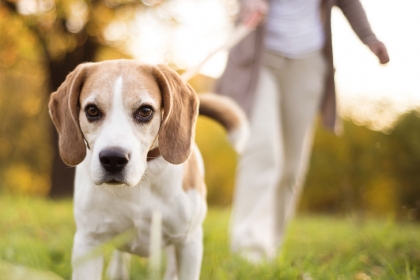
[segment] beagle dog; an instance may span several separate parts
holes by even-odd
[[[101,279],[103,264],[103,256],[89,258],[80,265],[76,265],[78,259],[117,235],[131,229],[135,232],[134,237],[114,253],[108,271],[109,279],[128,279],[127,253],[148,257],[152,215],[157,210],[161,215],[161,226],[162,246],[168,248],[165,279],[193,280],[199,279],[203,249],[202,223],[206,214],[206,191],[202,158],[194,140],[196,120],[199,113],[214,119],[227,129],[232,144],[238,151],[244,147],[247,133],[247,125],[245,116],[239,107],[228,98],[212,94],[197,94],[176,72],[164,65],[148,65],[129,60],[113,60],[103,62],[82,64],[69,74],[63,84],[50,96],[49,111],[59,135],[59,149],[62,160],[69,166],[77,166],[75,179],[74,212],[77,229],[75,234],[72,254],[73,280]]]

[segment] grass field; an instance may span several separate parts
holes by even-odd
[[[268,279],[349,279],[353,280],[382,279],[420,279],[420,225],[408,223],[397,223],[392,220],[368,219],[353,219],[349,217],[307,216],[299,215],[290,227],[282,253],[274,262],[262,265],[252,265],[229,253],[226,234],[230,210],[210,208],[204,227],[205,235],[205,251],[201,279],[227,280]],[[4,196],[0,197],[0,280],[35,279],[69,279],[71,274],[70,259],[73,234],[75,230],[73,219],[71,201],[51,201],[35,198]],[[147,260],[134,257],[131,264],[132,279],[147,279]],[[106,248],[107,256],[111,252],[112,248]]]

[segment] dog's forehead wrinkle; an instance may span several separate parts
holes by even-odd
[[[80,96],[80,105],[84,106],[89,103],[100,104],[107,107],[112,103],[112,93],[113,89],[112,80],[111,76],[108,74],[95,71],[90,74],[86,80]]]
[[[97,95],[93,93],[90,94],[90,95],[83,100],[82,106],[84,106],[88,104],[93,103],[93,104],[97,102]]]
[[[150,73],[141,69],[130,70],[132,71],[127,71],[123,73],[124,85],[123,93],[125,98],[139,100],[147,97],[152,101],[156,102],[160,102],[161,97],[160,92],[158,85],[156,81]]]
[[[158,105],[159,99],[153,98],[152,93],[148,90],[147,89],[137,90],[134,91],[124,88],[122,93],[123,99],[127,106],[131,105],[139,107],[138,106],[143,104]]]

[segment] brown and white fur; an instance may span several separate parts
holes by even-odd
[[[206,192],[203,163],[200,153],[194,142],[195,124],[199,113],[213,118],[227,128],[234,146],[239,150],[243,147],[247,129],[245,118],[241,110],[227,98],[210,94],[196,94],[190,86],[184,82],[176,72],[163,65],[151,66],[128,60],[115,60],[96,63],[86,63],[80,65],[68,75],[64,83],[51,96],[49,104],[50,114],[59,134],[60,155],[67,165],[77,166],[75,184],[74,211],[77,228],[72,253],[74,280],[101,279],[103,264],[103,257],[89,258],[80,265],[75,265],[76,260],[113,237],[130,229],[135,229],[135,237],[114,253],[108,272],[109,279],[127,279],[126,252],[148,257],[149,253],[150,234],[152,213],[157,210],[161,213],[163,246],[170,248],[167,252],[168,258],[165,278],[182,280],[199,279],[203,251],[202,234],[202,225],[206,212]]]

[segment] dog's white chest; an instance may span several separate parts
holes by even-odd
[[[188,238],[188,236],[196,227],[200,226],[205,215],[205,209],[204,204],[200,199],[199,193],[191,192],[188,194],[181,194],[168,200],[163,199],[151,193],[143,196],[141,206],[136,209],[132,209],[135,216],[133,220],[135,231],[135,238],[127,244],[124,248],[128,252],[143,256],[147,256],[149,252],[152,222],[152,217],[154,212],[159,212],[161,219],[162,231],[161,233],[163,246],[180,242]]]
[[[160,212],[162,219],[162,246],[172,244],[186,239],[191,231],[200,226],[205,216],[206,210],[206,204],[201,194],[194,190],[183,192],[181,185],[182,178],[169,174],[171,179],[166,182],[165,176],[160,176],[161,181],[157,182],[145,179],[142,184],[133,188],[109,189],[93,185],[85,186],[77,185],[76,194],[75,215],[78,228],[82,230],[88,235],[97,240],[105,242],[119,234],[134,229],[134,238],[130,239],[122,249],[128,252],[143,256],[148,256],[149,252],[152,216],[155,211]],[[78,168],[78,177],[83,177],[84,170]],[[172,170],[176,174],[183,174],[178,170]],[[175,165],[176,169],[181,167]]]

